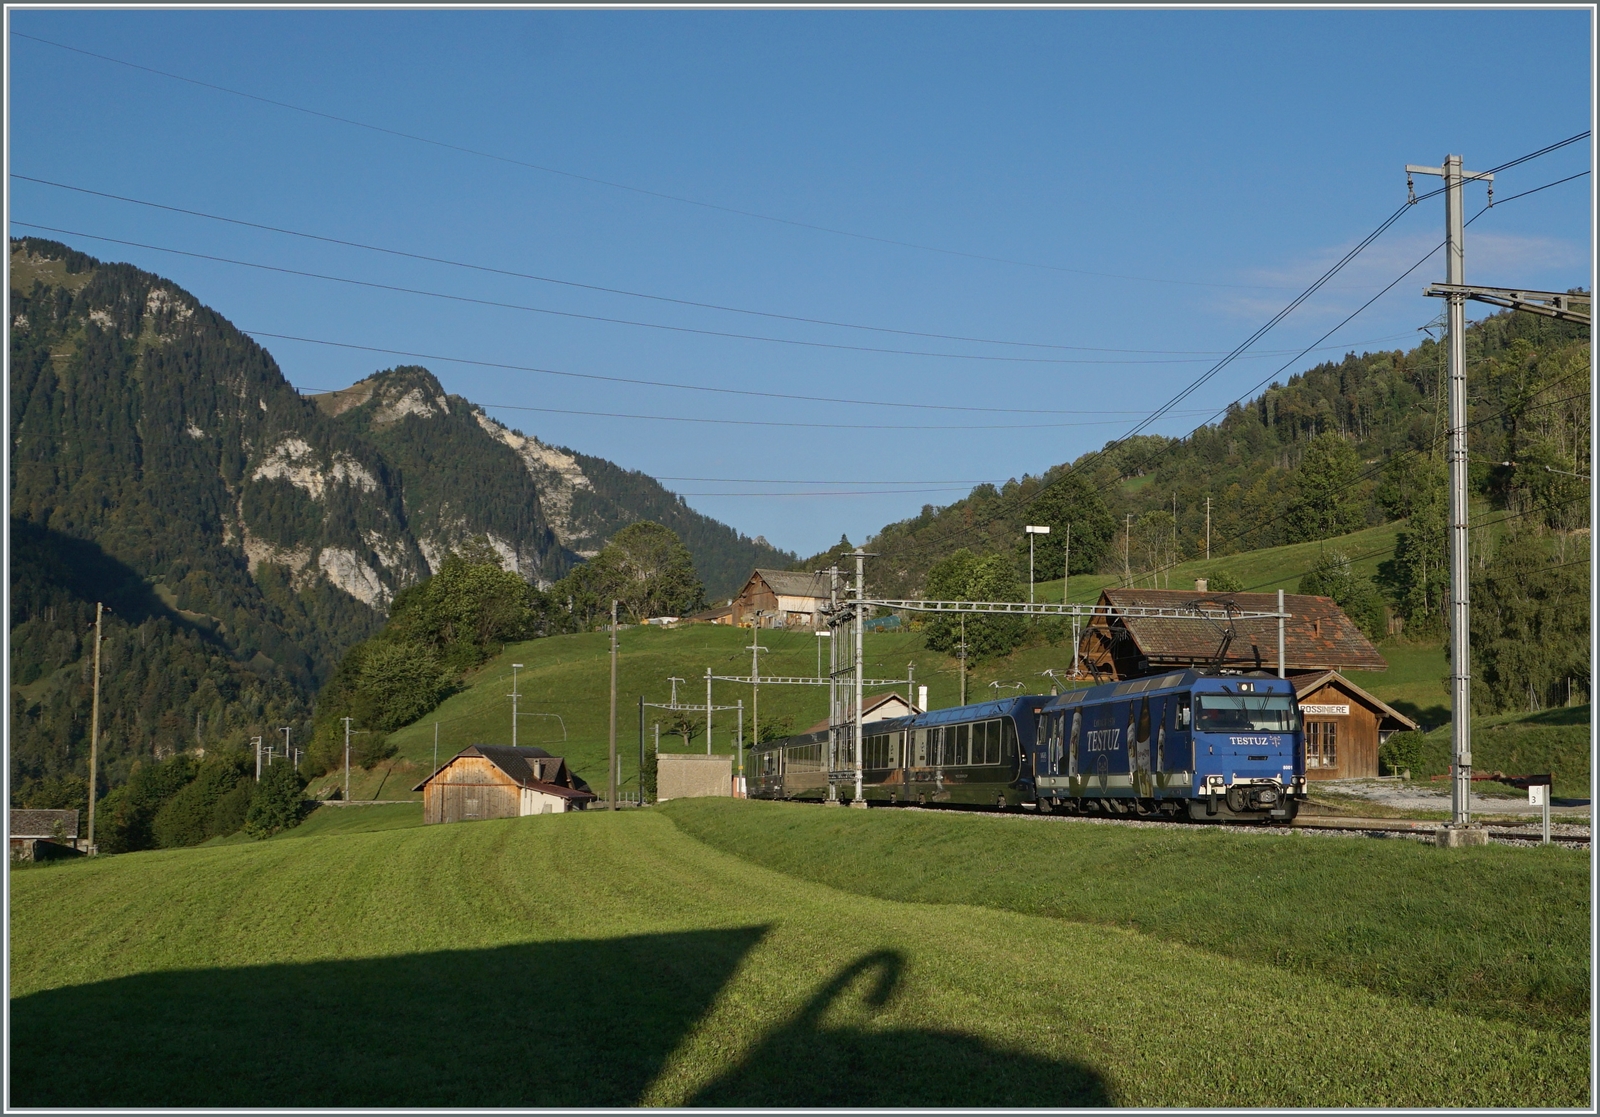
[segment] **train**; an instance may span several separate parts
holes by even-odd
[[[1284,822],[1294,818],[1306,794],[1303,735],[1293,684],[1263,671],[1239,673],[1188,669],[1160,675],[1100,684],[1055,695],[1024,695],[870,722],[863,727],[862,795],[869,803],[915,805],[944,804],[1118,816],[1220,821]],[[830,765],[828,732],[821,731],[753,745],[747,795],[753,798],[811,800],[854,798],[854,759]]]

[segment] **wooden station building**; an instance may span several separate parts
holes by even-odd
[[[555,813],[581,808],[597,798],[585,782],[572,774],[563,759],[538,748],[479,744],[467,747],[439,768],[437,772],[412,789],[424,793],[424,823],[441,823]]]
[[[1284,670],[1295,686],[1305,728],[1306,776],[1311,780],[1378,776],[1378,746],[1393,732],[1418,729],[1417,723],[1343,677],[1343,670],[1384,671],[1388,666],[1380,653],[1330,597],[1285,593]],[[1190,667],[1277,672],[1278,622],[1274,617],[1227,621],[1177,617],[1142,617],[1118,615],[1119,608],[1140,607],[1275,612],[1277,593],[1214,592],[1111,588],[1103,591],[1098,603],[1109,614],[1093,618],[1079,641],[1080,662],[1103,679],[1122,680]]]
[[[1394,732],[1418,730],[1416,722],[1351,682],[1338,672],[1332,670],[1294,675],[1293,679],[1304,728],[1306,777],[1311,780],[1369,777],[1379,775],[1378,746]]]

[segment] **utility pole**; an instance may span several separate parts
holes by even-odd
[[[638,701],[638,741],[639,751],[638,774],[638,800],[639,806],[643,807],[643,770],[645,765],[644,696],[640,695]]]
[[[838,767],[840,736],[843,719],[840,707],[838,682],[840,654],[836,620],[839,606],[839,569],[836,562],[829,568],[830,584],[830,632],[829,647],[830,657],[829,694],[830,716],[827,803],[837,805],[837,786],[833,775]],[[753,743],[759,742],[759,736],[753,731]]]
[[[1452,718],[1452,826],[1465,827],[1470,820],[1471,754],[1470,723],[1470,664],[1467,466],[1467,411],[1464,345],[1465,325],[1464,315],[1465,293],[1453,292],[1447,295],[1449,516],[1451,583],[1450,630],[1450,667]],[[1464,286],[1464,182],[1475,179],[1492,183],[1492,175],[1463,170],[1461,156],[1447,155],[1441,168],[1407,165],[1408,191],[1413,173],[1440,176],[1444,181],[1446,238],[1446,284]]]
[[[512,699],[513,706],[512,729],[511,743],[513,748],[517,748],[518,736],[518,700],[519,696],[517,682],[517,671],[522,668],[523,664],[512,663],[513,675],[513,690],[509,695]]]
[[[1063,569],[1064,573],[1063,584],[1063,605],[1068,601],[1068,587],[1070,579],[1070,554],[1071,526],[1070,521],[1066,526],[1065,532]]]
[[[741,698],[737,702],[737,719],[736,744],[738,756],[738,771],[739,785],[742,791],[744,778],[743,763],[743,702]]]
[[[752,651],[752,668],[751,672],[752,690],[752,741],[759,741],[758,705],[759,697],[759,652],[768,650],[759,644],[755,634],[759,627],[753,629],[753,643],[745,649]],[[708,668],[708,726],[709,724],[709,672]]]
[[[705,673],[706,689],[706,752],[708,756],[712,754],[712,719],[713,713],[712,690],[712,671],[708,666]]]
[[[351,717],[346,716],[341,719],[344,725],[344,800],[348,803],[350,796],[350,729]]]
[[[959,676],[959,706],[966,706],[966,675],[967,643],[965,633],[965,613],[960,615],[960,646],[958,658]]]
[[[1029,539],[1030,563],[1030,572],[1029,601],[1030,605],[1034,603],[1035,597],[1034,558],[1034,544],[1035,536],[1049,534],[1050,530],[1049,526],[1031,525],[1025,525],[1025,531]]]
[[[436,775],[438,770],[438,738],[439,722],[435,721],[434,725],[433,746],[433,765],[434,775]]]
[[[285,759],[294,762],[294,758],[290,748],[290,726],[280,727],[285,736]]]
[[[612,601],[610,635],[610,684],[609,717],[608,805],[610,810],[616,810],[616,789],[617,757],[616,741],[617,719],[617,675],[618,667],[617,644],[617,619],[618,603],[616,599]]]
[[[259,783],[261,776],[263,745],[263,737],[254,735],[251,739],[254,750],[256,770],[255,771],[255,780]]]
[[[1278,589],[1277,596],[1278,678],[1286,678],[1285,657],[1285,623],[1286,615],[1284,605],[1284,590]]]
[[[1131,577],[1130,557],[1131,541],[1131,512],[1126,515],[1125,538],[1124,585],[1128,587],[1132,586]]]
[[[1206,498],[1206,517],[1205,556],[1208,563],[1211,557],[1211,508],[1212,498],[1208,495]]]
[[[864,633],[865,607],[864,560],[867,555],[859,546],[853,554],[856,562],[854,618],[855,636],[855,658],[853,744],[855,776],[853,807],[865,807],[866,803],[862,795],[863,769],[863,739],[862,735],[864,687]]]
[[[95,849],[95,820],[98,753],[99,707],[101,670],[101,650],[103,603],[97,601],[96,608],[92,700],[91,733],[89,766],[87,838],[88,850],[92,855]]]

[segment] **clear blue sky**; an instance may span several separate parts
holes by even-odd
[[[549,168],[536,170],[310,116],[10,36],[9,171],[186,208],[546,277],[778,314],[1035,345],[983,344],[784,321],[475,272],[265,233],[10,180],[9,218],[124,240],[466,297],[681,328],[671,331],[380,291],[57,234],[80,250],[168,275],[244,329],[504,364],[725,388],[874,401],[1043,411],[969,412],[772,399],[631,385],[427,360],[444,384],[530,434],[660,476],[702,511],[803,554],[961,496],[972,483],[1036,473],[1118,436],[1253,331],[1405,199],[1404,166],[1462,153],[1470,170],[1499,164],[1590,127],[1592,26],[1584,10],[1083,12],[11,11],[9,30],[284,102]],[[1257,347],[1280,356],[1240,360],[1153,429],[1179,435],[1257,384],[1442,239],[1443,204],[1424,201]],[[1592,282],[1591,176],[1494,209],[1467,234],[1468,281],[1558,289]],[[1409,347],[1440,307],[1419,292],[1443,272],[1437,257],[1338,333],[1328,351]],[[405,358],[263,338],[296,386],[334,389]],[[1500,199],[1591,167],[1587,140],[1502,174]],[[516,407],[795,424],[709,424],[512,410]],[[683,328],[821,343],[802,345],[688,333]],[[779,220],[653,196],[647,190]]]

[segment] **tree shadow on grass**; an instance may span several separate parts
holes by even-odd
[[[1116,1104],[1102,1075],[1082,1064],[1003,1050],[982,1039],[958,1031],[829,1025],[824,1021],[830,1010],[861,977],[876,976],[862,1000],[868,1010],[882,1010],[895,998],[905,958],[893,950],[863,956],[828,982],[790,1023],[769,1034],[745,1060],[699,1092],[688,1104],[699,1106],[770,1107],[1101,1107]]]
[[[32,994],[11,1002],[10,1102],[21,1107],[625,1106],[635,1103],[766,930],[758,927],[418,954],[398,957],[144,974]],[[263,935],[260,954],[270,958],[275,944]]]

